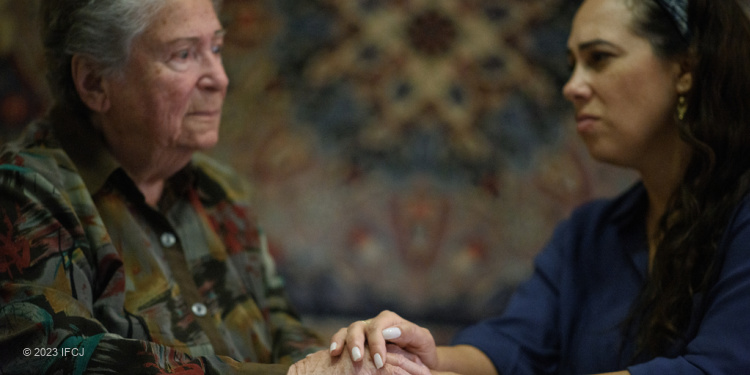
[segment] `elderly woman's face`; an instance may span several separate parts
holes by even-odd
[[[573,68],[571,77],[563,89],[564,96],[575,106],[577,129],[592,156],[596,159],[618,165],[640,169],[680,146],[674,116],[678,90],[678,79],[682,76],[679,63],[662,59],[656,56],[649,41],[633,33],[631,28],[632,12],[624,0],[585,0],[576,15],[568,42],[569,56]]]
[[[166,0],[167,4],[155,17],[151,25],[133,42],[130,59],[122,75],[108,78],[108,89],[111,109],[102,115],[102,127],[110,147],[128,153],[162,154],[167,159],[173,154],[189,154],[196,150],[209,148],[217,142],[222,107],[228,83],[220,55],[224,32],[209,0]],[[156,160],[165,159],[160,156]]]

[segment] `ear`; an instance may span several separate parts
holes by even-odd
[[[677,78],[676,84],[676,88],[677,92],[681,95],[685,94],[692,89],[693,83],[693,76],[692,69],[694,65],[690,57],[686,57],[680,62],[679,67],[679,74]]]
[[[71,70],[72,78],[79,96],[85,105],[95,112],[101,113],[108,110],[110,105],[105,83],[98,66],[88,57],[81,55],[74,55],[71,64]]]
[[[693,77],[691,72],[686,72],[681,74],[678,78],[677,82],[676,87],[678,94],[685,94],[691,90],[693,83]]]

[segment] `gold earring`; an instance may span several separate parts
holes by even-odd
[[[681,121],[684,120],[684,117],[687,110],[687,104],[685,96],[681,95],[680,95],[678,99],[677,110],[678,119]]]

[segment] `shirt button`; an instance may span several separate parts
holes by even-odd
[[[176,243],[176,238],[174,234],[167,232],[166,232],[161,235],[160,239],[161,243],[163,246],[168,248],[174,246]]]
[[[194,303],[191,308],[193,313],[197,316],[200,317],[204,317],[207,313],[207,307],[202,303]]]

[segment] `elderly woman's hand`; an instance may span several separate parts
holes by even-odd
[[[359,361],[354,361],[339,357],[332,357],[327,351],[321,351],[310,355],[306,358],[294,364],[286,375],[325,375],[329,374],[342,375],[431,375],[430,370],[422,364],[419,358],[402,350],[398,346],[392,345],[388,345],[388,362],[382,366],[376,367],[375,363],[369,359],[369,350],[365,349],[368,359],[363,361],[360,357]]]
[[[330,353],[333,358],[340,355],[346,350],[354,362],[360,361],[368,350],[373,355],[372,361],[379,368],[387,364],[394,364],[399,359],[391,354],[387,355],[386,341],[394,344],[417,357],[419,361],[429,368],[435,368],[437,364],[437,354],[435,342],[430,331],[402,318],[398,315],[389,311],[383,311],[375,318],[365,321],[358,321],[353,323],[347,328],[342,328],[333,336]],[[364,347],[366,341],[369,347]]]

